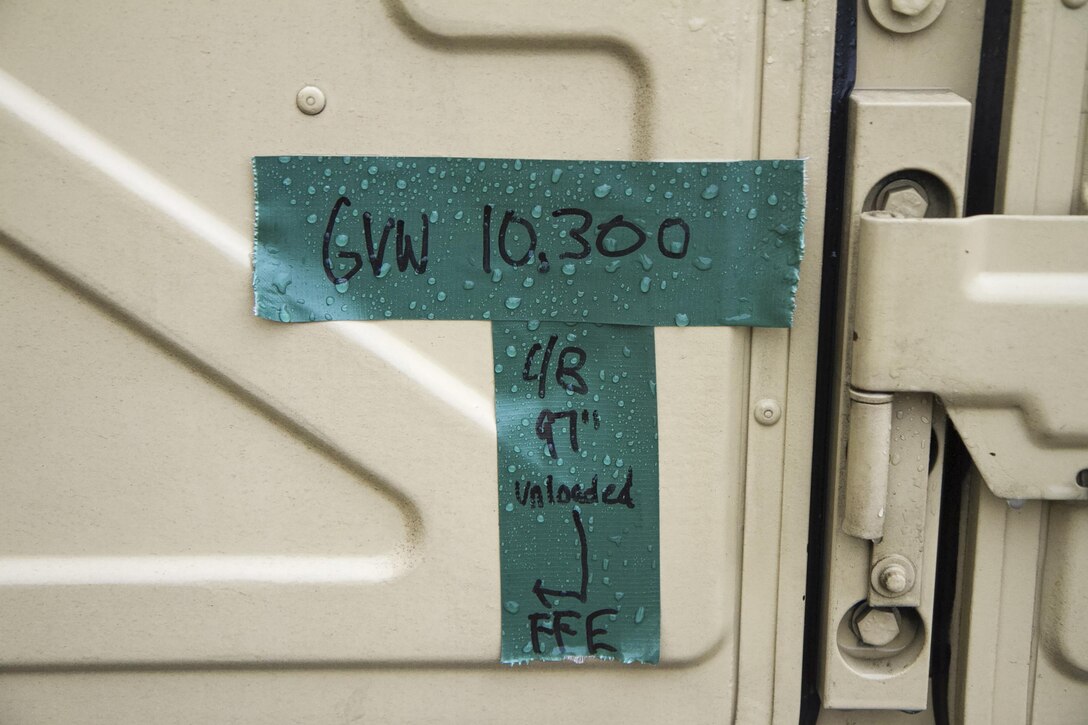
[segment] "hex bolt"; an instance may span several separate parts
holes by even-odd
[[[314,86],[308,85],[300,89],[296,98],[296,102],[299,110],[308,115],[316,115],[320,113],[324,110],[326,103],[326,99],[322,90]]]
[[[900,618],[896,609],[885,609],[869,607],[866,603],[857,608],[851,622],[852,628],[862,643],[876,647],[881,647],[890,644],[900,633]]]
[[[905,218],[924,218],[928,210],[929,204],[928,195],[923,187],[913,181],[905,179],[899,179],[890,182],[877,194],[875,205],[876,209],[893,213]]]
[[[890,7],[894,12],[904,16],[911,17],[919,15],[931,6],[933,0],[890,0]]]

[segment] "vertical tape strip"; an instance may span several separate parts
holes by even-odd
[[[656,385],[653,328],[644,327],[531,322],[493,322],[498,443],[502,610],[502,662],[509,663],[594,656],[632,662],[657,663],[660,648],[659,521]]]

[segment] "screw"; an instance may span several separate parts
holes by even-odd
[[[893,11],[901,15],[912,17],[919,15],[931,6],[933,0],[891,0],[890,6]]]
[[[890,182],[878,193],[875,204],[875,208],[897,214],[905,218],[925,218],[929,205],[928,196],[922,187],[913,181],[901,179]]]
[[[763,425],[768,426],[775,424],[781,418],[781,408],[777,401],[770,399],[763,399],[757,402],[753,412],[755,418],[757,422]]]
[[[857,608],[852,619],[852,627],[859,639],[865,644],[877,647],[888,645],[900,634],[900,622],[899,615],[896,609],[880,609],[863,604]]]
[[[326,104],[325,94],[317,87],[308,85],[302,88],[297,94],[296,101],[299,110],[308,115],[316,115],[322,112]]]

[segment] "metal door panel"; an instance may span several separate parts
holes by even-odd
[[[0,666],[7,670],[0,711],[18,719],[162,720],[229,709],[253,719],[341,720],[364,711],[375,720],[536,718],[531,704],[559,687],[578,699],[583,715],[691,713],[694,719],[727,719],[732,711],[791,718],[799,667],[805,542],[782,523],[806,521],[809,418],[817,277],[803,277],[795,332],[736,329],[657,329],[661,489],[662,662],[657,669],[602,667],[507,670],[498,667],[498,551],[490,338],[485,322],[341,323],[282,327],[252,318],[249,284],[253,194],[248,157],[260,154],[366,153],[597,158],[733,158],[814,155],[813,174],[822,173],[829,7],[699,3],[684,6],[389,2],[368,4],[116,4],[104,9],[46,2],[0,8],[0,233],[6,346],[0,355],[9,420],[0,486],[5,500],[0,538]],[[799,406],[779,427],[749,430],[751,403],[769,395]],[[323,114],[307,117],[294,108],[294,92],[312,82],[330,99]],[[819,267],[819,238],[810,225],[807,265]],[[788,685],[774,691],[776,650]],[[737,683],[752,680],[737,704]]]
[[[1074,722],[1088,712],[1088,630],[1081,612],[1088,597],[1088,568],[1082,555],[1088,545],[1088,517],[1083,507],[1069,504],[1052,503],[1049,512],[1046,559],[1041,584],[1043,593],[1039,607],[1038,640],[1039,651],[1033,686],[1032,718],[1037,722]]]
[[[1088,702],[1084,628],[1075,612],[1084,603],[1084,562],[1076,553],[1084,550],[1088,513],[1083,504],[996,498],[978,473],[964,490],[968,503],[964,529],[965,544],[958,592],[955,715],[967,722],[1082,722]],[[1076,2],[1052,3],[1031,1],[1013,5],[995,204],[996,211],[1006,214],[1084,214],[1082,176],[1085,166],[1088,59],[1088,9]],[[1055,355],[1044,370],[1024,370],[1023,374],[1080,385],[1083,377],[1077,356]],[[1055,318],[1038,329],[1056,339],[1061,333]],[[1018,434],[1028,447],[1041,445],[1037,438]],[[1072,297],[1066,301],[1071,311],[1080,300]],[[1063,430],[1071,442],[1078,439]]]
[[[55,203],[69,212],[46,221],[48,232],[35,220],[33,198],[48,190],[24,185],[11,191],[19,209],[7,216],[23,255],[99,299],[99,304],[158,342],[265,414],[286,424],[376,481],[399,506],[408,542],[384,551],[377,571],[358,571],[358,582],[381,581],[364,603],[354,603],[342,586],[329,591],[331,607],[365,607],[375,621],[430,619],[431,599],[445,587],[463,588],[464,625],[455,633],[431,633],[410,646],[395,631],[328,633],[335,641],[315,643],[306,654],[274,633],[279,626],[306,638],[305,600],[276,617],[278,592],[265,604],[275,611],[250,611],[254,599],[228,604],[215,599],[221,619],[236,606],[238,622],[265,622],[267,626],[251,633],[242,653],[262,652],[277,659],[336,657],[491,659],[493,647],[476,633],[489,629],[497,598],[497,572],[486,564],[498,547],[494,532],[482,525],[495,510],[495,487],[482,482],[494,480],[493,435],[484,427],[491,405],[455,380],[442,380],[442,358],[420,360],[405,346],[394,356],[384,330],[352,330],[350,324],[308,328],[305,336],[251,320],[231,274],[244,277],[244,272],[223,263],[216,250],[205,251],[207,272],[176,273],[195,263],[192,252],[211,246],[191,238],[179,245],[159,245],[134,266],[122,265],[133,239],[149,233],[161,239],[178,232],[156,220],[153,210],[108,182],[88,200],[82,194],[97,183],[92,172],[67,165],[54,169],[41,161],[46,150],[29,140],[12,150],[44,170],[43,178],[67,177],[74,192],[54,194]],[[724,580],[707,572],[734,570],[725,537],[737,536],[735,521],[739,475],[746,331],[705,329],[676,339],[677,332],[664,331],[658,389],[689,403],[675,412],[661,407],[662,449],[678,456],[662,456],[666,525],[684,533],[663,553],[666,590],[673,575],[682,577],[671,590],[688,592],[679,600],[681,621],[699,621],[698,627],[674,626],[678,659],[690,658],[723,640],[727,613],[698,593],[724,595]],[[229,641],[215,635],[205,642],[163,630],[155,642],[141,636],[140,649],[167,659],[236,659]],[[438,352],[475,359],[477,374],[487,380],[491,365],[486,323],[453,323],[461,334]],[[29,662],[84,660],[78,637],[64,636],[60,652],[52,653],[36,640],[27,643]],[[94,246],[63,244],[88,232],[87,221],[111,194],[116,198],[90,229],[101,236]],[[669,470],[693,465],[702,474],[734,481],[733,487],[699,485],[697,476],[672,477]],[[109,660],[128,657],[122,625],[111,639],[113,658],[95,648],[93,657]],[[28,387],[13,394],[49,400],[51,391]],[[381,350],[382,360],[352,354],[354,346]],[[28,337],[38,335],[46,316],[22,326]],[[453,460],[464,482],[443,479]],[[24,627],[15,618],[9,620],[13,644]],[[219,297],[223,308],[240,310],[232,319],[211,303]],[[193,587],[214,574],[198,572],[190,573]],[[705,382],[710,387],[684,390],[684,380]],[[401,326],[423,337],[427,322],[414,326]],[[175,587],[185,581],[181,573],[167,576]],[[465,521],[480,521],[465,538]],[[172,300],[203,300],[176,308]],[[7,655],[20,662],[19,648],[11,647]],[[306,370],[322,371],[314,379],[298,373]],[[420,420],[428,420],[430,433],[418,430]],[[165,418],[166,435],[179,435]],[[345,570],[337,578],[350,582],[354,577]],[[403,455],[406,443],[414,443],[412,455]],[[234,547],[221,553],[242,556]]]

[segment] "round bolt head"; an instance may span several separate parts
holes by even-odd
[[[909,560],[902,556],[893,554],[883,558],[874,565],[870,573],[870,583],[873,591],[887,598],[897,598],[912,590],[915,585],[915,571]]]
[[[892,642],[900,634],[900,626],[898,618],[893,610],[884,609],[866,608],[857,618],[855,623],[859,637],[863,643],[872,646],[884,646]]]
[[[308,115],[316,115],[320,113],[324,110],[326,103],[325,95],[318,87],[308,85],[302,88],[297,94],[296,101],[299,110]]]
[[[932,0],[891,0],[890,5],[892,10],[897,13],[904,16],[911,17],[917,16],[923,12],[932,4]]]
[[[933,24],[943,11],[948,0],[867,0],[866,4],[874,21],[884,29],[892,33],[909,34],[923,30]]]
[[[781,408],[777,401],[770,399],[762,399],[756,403],[754,410],[754,417],[759,424],[769,426],[774,424],[781,418]]]
[[[907,590],[908,586],[907,572],[902,566],[896,565],[892,565],[884,569],[881,575],[881,582],[888,591],[895,594],[902,594]]]

